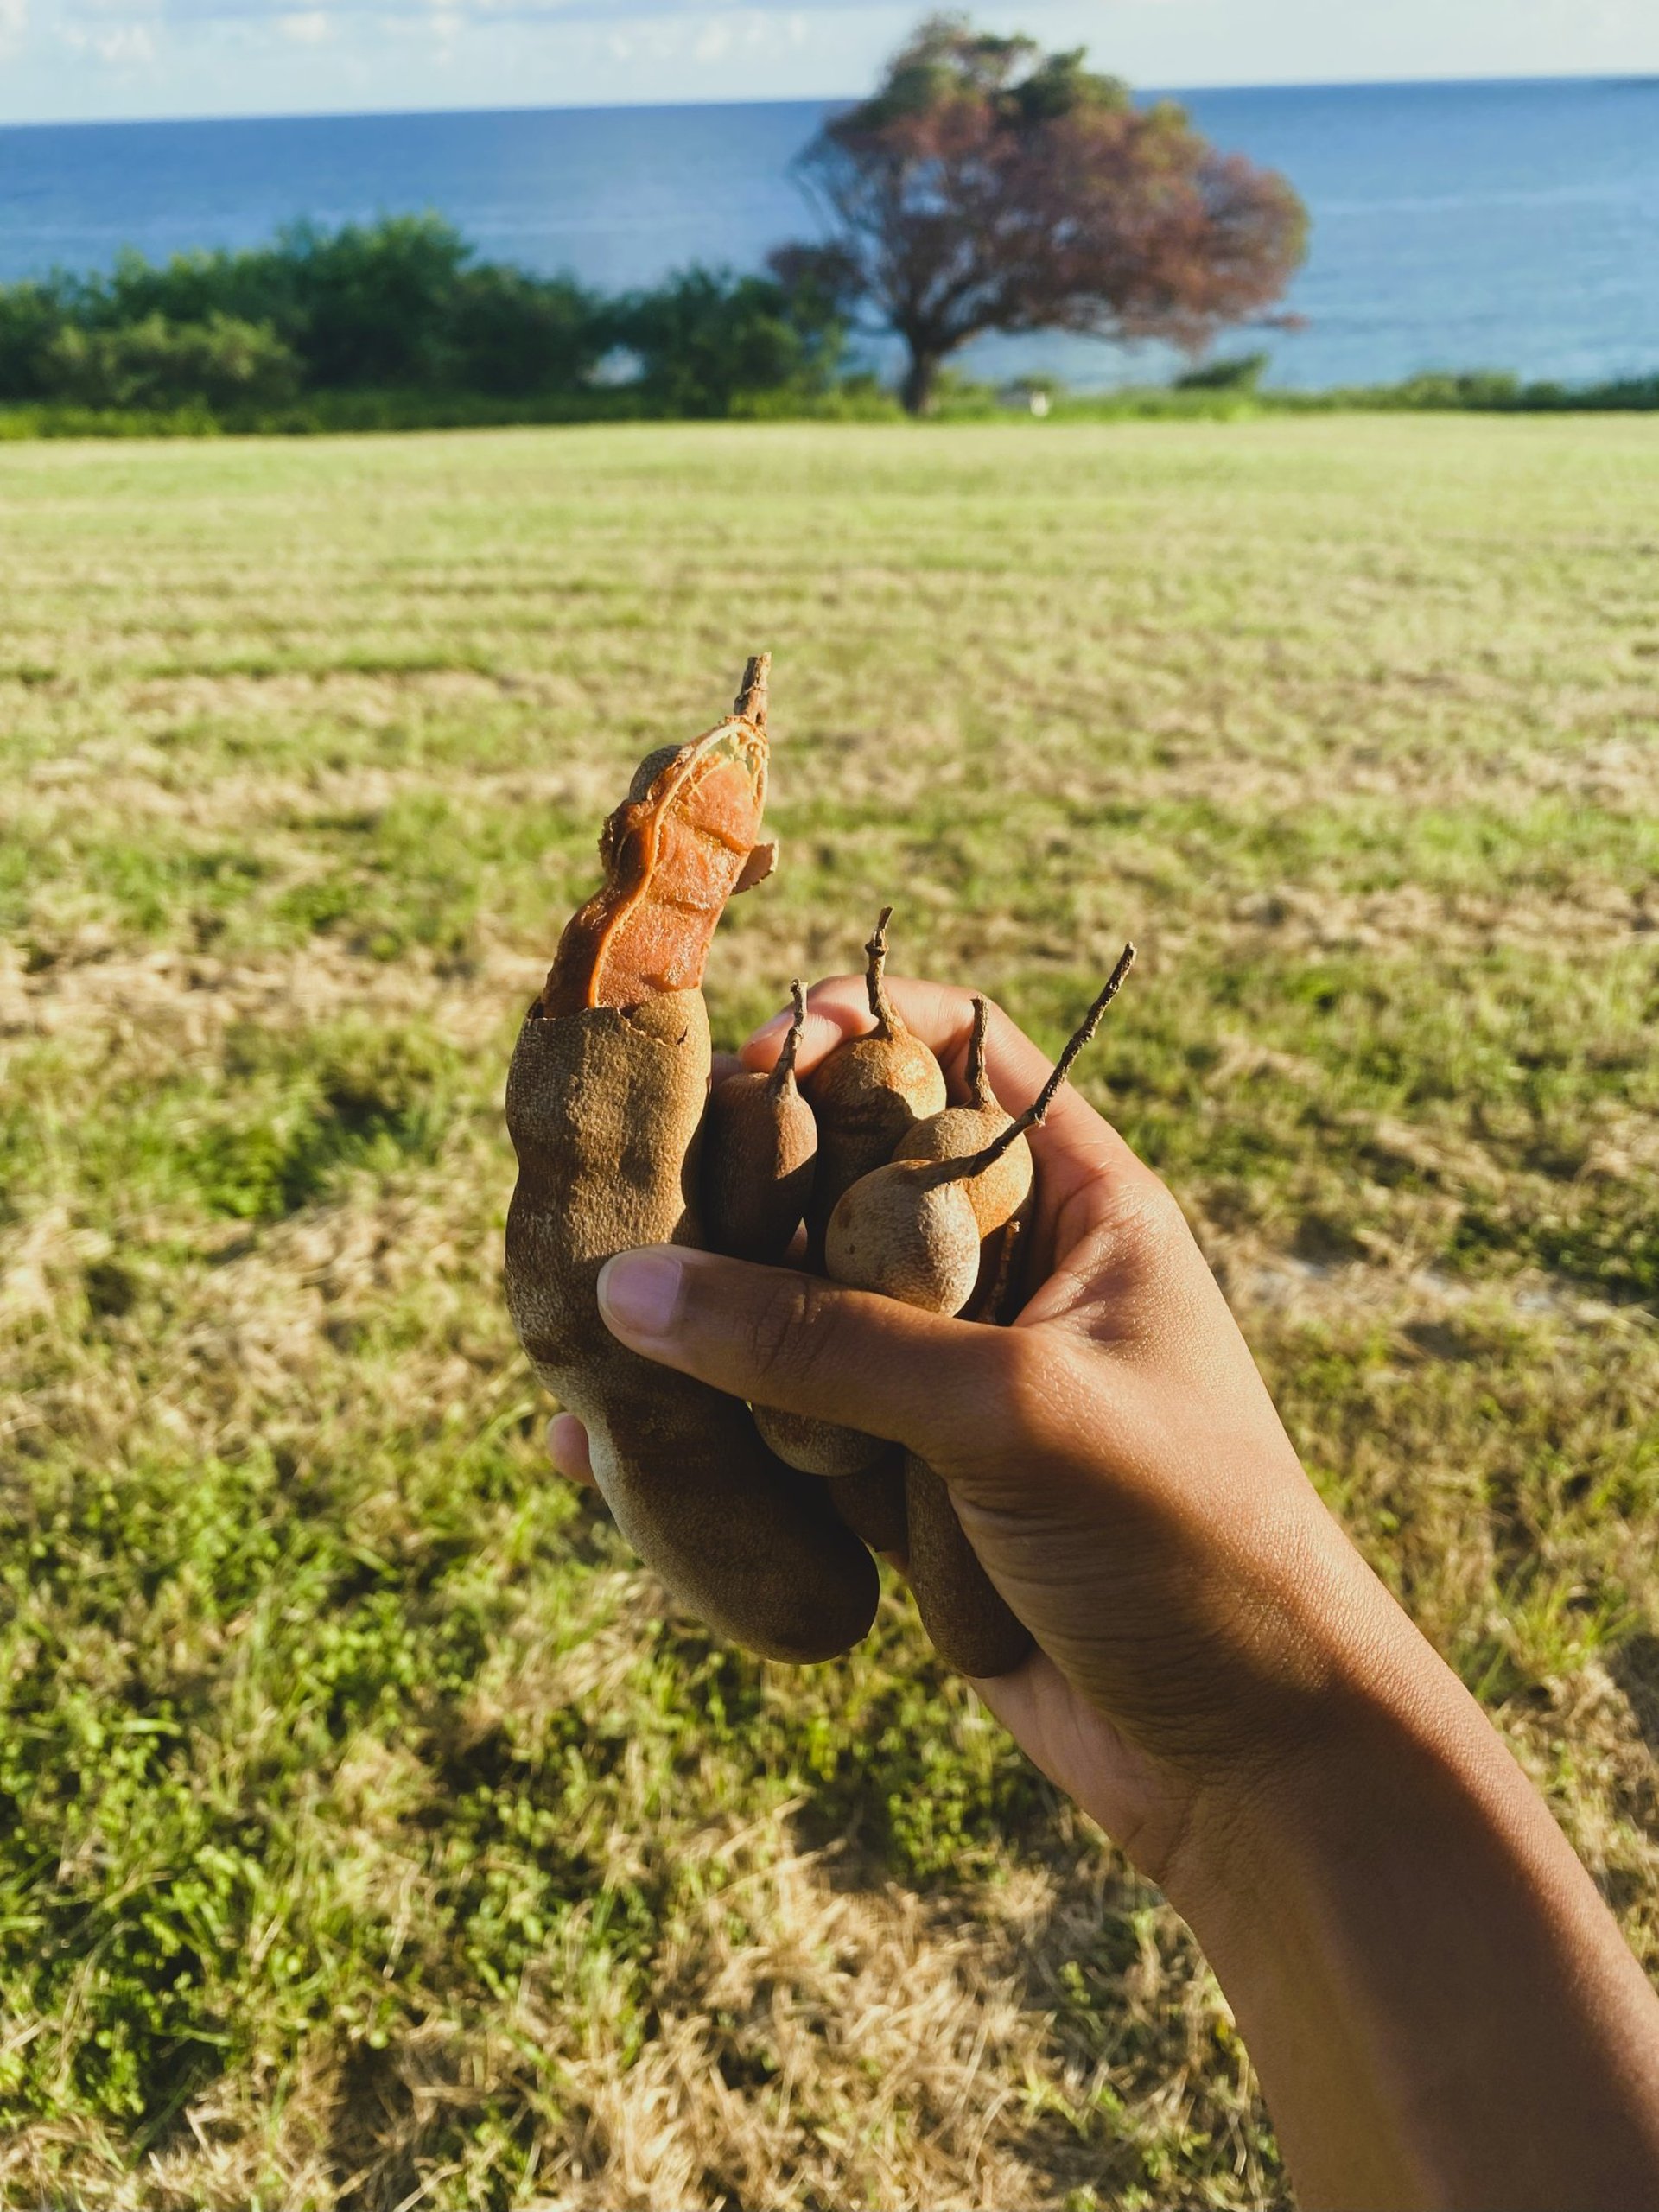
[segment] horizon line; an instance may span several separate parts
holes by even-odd
[[[0,131],[188,127],[241,123],[340,122],[465,116],[566,115],[852,105],[868,95],[861,92],[773,99],[517,103],[448,107],[433,106],[231,111],[200,115],[0,118]],[[1135,96],[1185,97],[1208,93],[1379,92],[1421,89],[1472,90],[1523,86],[1659,86],[1659,70],[1627,72],[1537,73],[1477,77],[1396,77],[1132,86]]]

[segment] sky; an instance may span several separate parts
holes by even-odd
[[[861,0],[788,0],[760,5],[723,0],[0,0],[0,122],[826,98],[861,92],[922,9]],[[982,4],[976,19],[996,29],[1027,29],[1050,44],[1087,45],[1096,64],[1143,85],[1179,87],[1503,76],[1659,74],[1659,0],[1024,0],[1024,5]]]

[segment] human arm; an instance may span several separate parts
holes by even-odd
[[[1027,1306],[1007,1332],[944,1319],[800,1276],[676,1250],[614,1261],[601,1287],[610,1326],[637,1349],[743,1397],[858,1426],[906,1444],[939,1471],[985,1567],[1040,1647],[1019,1672],[979,1688],[1033,1758],[1112,1833],[1193,1925],[1238,2015],[1305,2204],[1659,2207],[1659,2005],[1584,1871],[1482,1713],[1361,1559],[1308,1483],[1224,1302],[1170,1194],[1075,1092],[1063,1091],[1035,1144],[1041,1185]],[[906,1019],[959,1075],[971,1020],[967,995],[913,983],[893,987]],[[990,1076],[1005,1105],[1022,1105],[1048,1071],[1038,1051],[999,1014],[990,1025]],[[803,1064],[867,1023],[861,983],[842,978],[813,992]],[[562,1427],[558,1456],[580,1474],[580,1436]],[[766,1031],[747,1056],[766,1065],[779,1039]]]

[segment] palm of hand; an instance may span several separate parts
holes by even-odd
[[[1276,1606],[1270,1566],[1243,1542],[1229,1573],[1217,1522],[1231,1513],[1245,1530],[1268,1519],[1324,1518],[1217,1287],[1169,1192],[1074,1090],[1064,1089],[1031,1141],[1038,1166],[1039,1205],[1030,1231],[1027,1305],[997,1346],[1002,1386],[988,1405],[938,1409],[915,1445],[949,1482],[965,1532],[1003,1595],[1035,1635],[1040,1649],[1016,1673],[977,1687],[1033,1760],[1155,1872],[1169,1860],[1192,1795],[1191,1777],[1229,1753],[1235,1719],[1225,1686],[1247,1684],[1253,1623]],[[891,988],[906,1019],[959,1083],[973,1020],[969,995],[929,983],[897,982]],[[988,1036],[990,1079],[1005,1107],[1015,1111],[1042,1086],[1049,1065],[1033,1044],[995,1010]],[[841,978],[816,988],[801,1061],[809,1067],[841,1038],[867,1027],[861,979]],[[766,1065],[776,1049],[765,1032],[745,1057]]]

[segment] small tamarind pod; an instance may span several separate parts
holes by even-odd
[[[892,1004],[884,982],[891,906],[884,909],[866,949],[868,1001],[874,1027],[869,1033],[842,1040],[815,1069],[804,1087],[817,1121],[820,1150],[810,1217],[815,1258],[821,1246],[823,1227],[841,1196],[860,1177],[890,1160],[899,1142],[917,1122],[941,1111],[948,1098],[943,1073],[931,1049],[911,1032]]]
[[[798,1084],[794,1067],[806,1009],[801,983],[791,982],[795,1018],[772,1071],[739,1071],[713,1087],[702,1141],[703,1215],[711,1249],[736,1258],[762,1263],[782,1261],[802,1220],[811,1189],[817,1149],[817,1122]]]
[[[835,1281],[938,1313],[954,1315],[966,1306],[979,1276],[981,1238],[977,1221],[958,1173],[961,1163],[905,1160],[886,1164],[861,1178],[844,1194],[830,1218],[825,1240],[825,1267]]]
[[[825,1483],[832,1505],[852,1532],[874,1552],[903,1553],[906,1546],[906,1509],[903,1458],[895,1446],[884,1446],[881,1459],[858,1472],[830,1479]]]
[[[993,1586],[962,1529],[946,1484],[934,1471],[913,1453],[906,1453],[904,1468],[908,1576],[922,1622],[932,1643],[950,1667],[973,1678],[988,1679],[1014,1671],[1033,1650],[1033,1639]]]
[[[974,1019],[967,1063],[968,1104],[947,1109],[915,1126],[900,1142],[894,1158],[938,1160],[970,1157],[989,1145],[1007,1128],[1013,1117],[999,1104],[989,1084],[987,1064],[988,1001],[977,993],[973,998]],[[979,1318],[994,1296],[1005,1255],[1011,1249],[1006,1230],[1028,1211],[1033,1192],[1034,1170],[1028,1143],[1021,1137],[988,1169],[964,1186],[978,1222],[982,1241],[979,1277],[965,1310],[969,1318]]]
[[[623,1533],[676,1594],[721,1633],[767,1656],[806,1662],[836,1656],[868,1632],[880,1592],[874,1562],[835,1512],[822,1485],[794,1475],[765,1449],[742,1403],[631,1352],[609,1333],[597,1309],[596,1277],[615,1254],[658,1243],[702,1246],[696,1147],[707,1102],[712,1051],[700,980],[712,931],[756,851],[767,760],[765,657],[751,661],[734,715],[697,741],[646,763],[601,837],[606,881],[567,926],[545,988],[525,1018],[508,1075],[506,1113],[520,1170],[507,1221],[505,1288],[520,1338],[539,1377],[588,1429],[595,1478]]]
[[[830,1217],[825,1237],[825,1266],[836,1281],[940,1313],[956,1314],[968,1304],[978,1279],[981,1258],[979,1222],[969,1192],[974,1181],[993,1170],[1029,1128],[1040,1124],[1079,1054],[1090,1041],[1133,965],[1135,949],[1129,944],[1036,1099],[980,1152],[963,1159],[894,1160],[865,1175],[845,1192]]]
[[[890,1448],[885,1441],[844,1425],[801,1415],[756,1404],[752,1409],[756,1427],[769,1449],[787,1465],[802,1473],[832,1478],[854,1475],[869,1466]]]
[[[989,1007],[982,995],[974,995],[974,1027],[968,1059],[969,1104],[946,1109],[917,1123],[900,1140],[893,1156],[895,1160],[941,1160],[969,1159],[986,1149],[1008,1128],[1014,1117],[1001,1106],[990,1088],[986,1065],[986,1041]],[[1018,1215],[1032,1194],[1034,1173],[1029,1144],[1020,1136],[989,1166],[964,1185],[983,1237],[988,1237]]]

